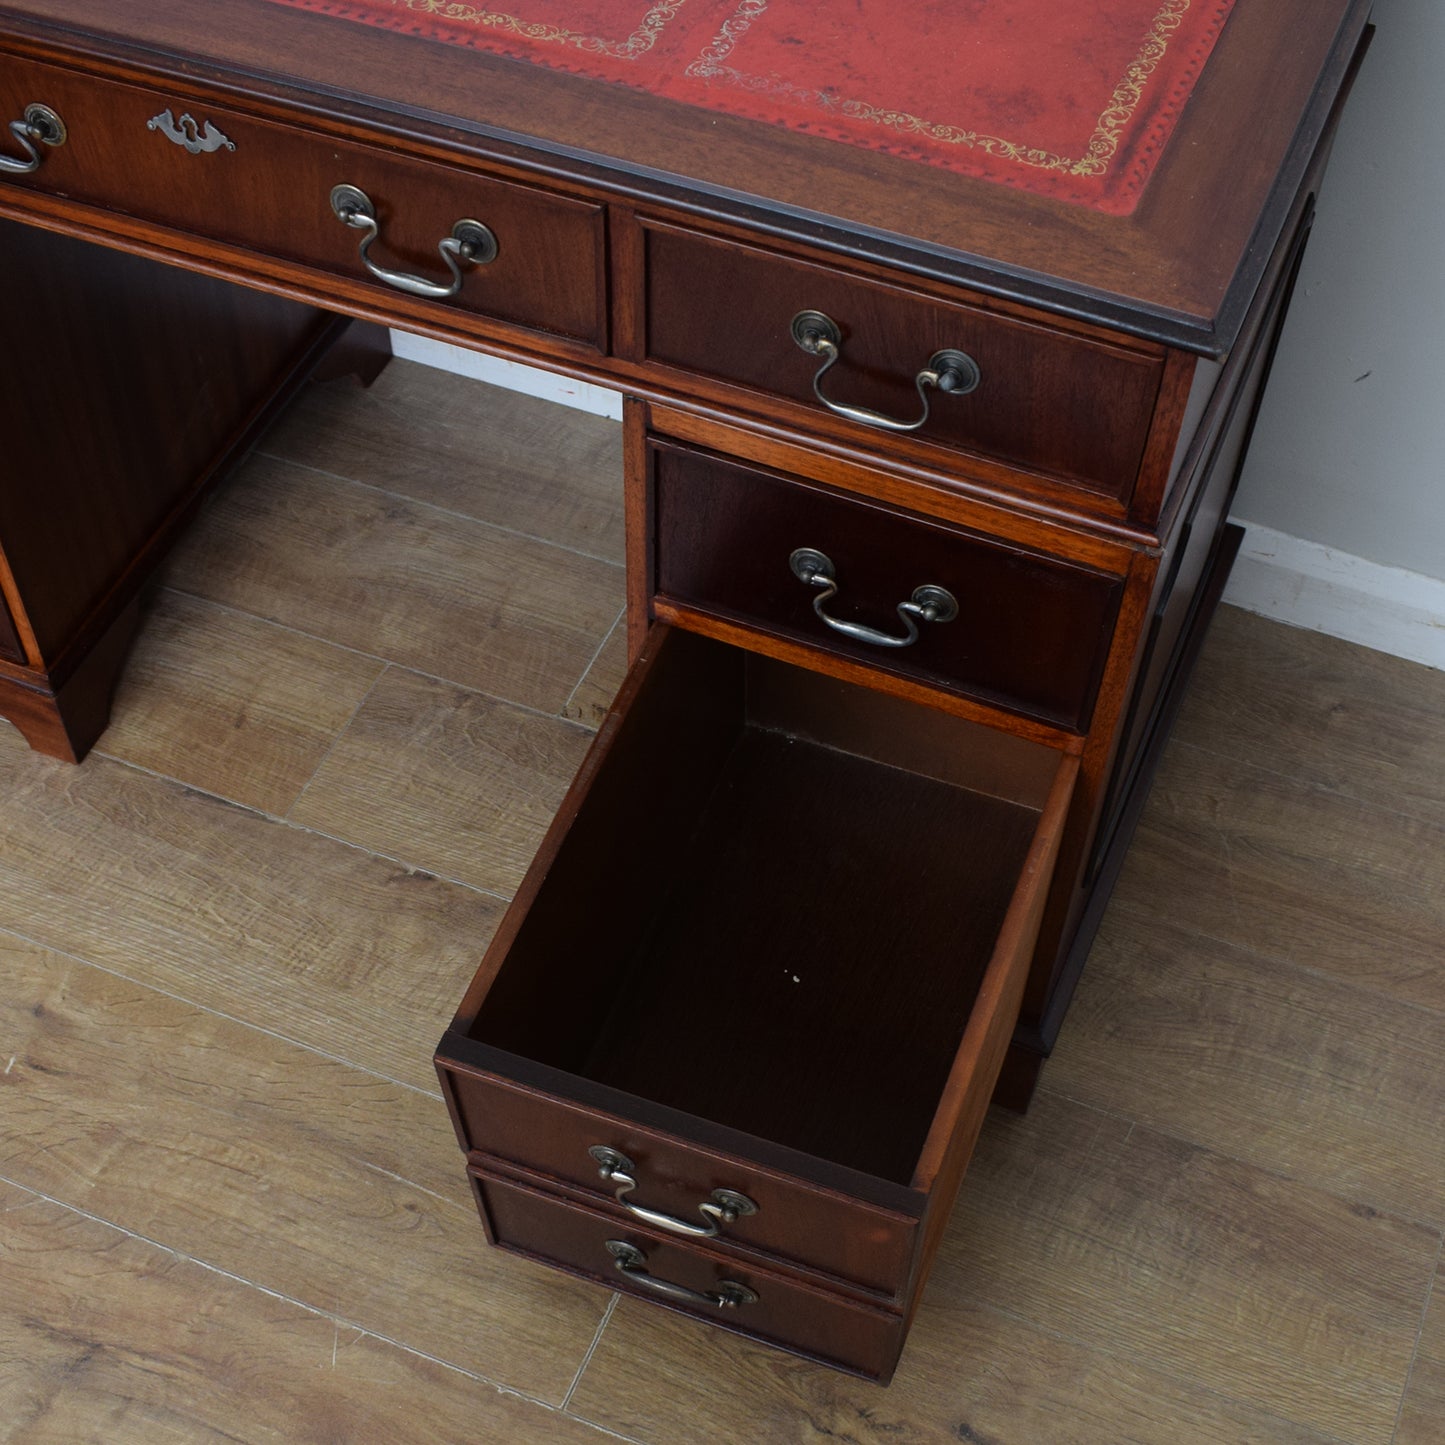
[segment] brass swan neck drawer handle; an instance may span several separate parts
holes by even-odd
[[[606,1240],[605,1247],[613,1257],[616,1270],[649,1292],[682,1304],[720,1308],[733,1308],[758,1302],[758,1296],[753,1290],[733,1280],[720,1280],[715,1291],[701,1292],[654,1276],[646,1270],[647,1255],[640,1249],[622,1240]]]
[[[330,192],[330,203],[334,214],[348,227],[365,233],[359,245],[359,256],[367,271],[376,279],[407,294],[432,299],[446,299],[456,295],[463,285],[462,265],[486,265],[498,255],[498,242],[492,231],[480,222],[468,219],[458,221],[449,236],[438,242],[438,250],[453,277],[449,284],[436,283],[421,277],[383,268],[370,259],[369,251],[381,232],[374,204],[362,190],[349,184],[339,184]]]
[[[60,116],[50,107],[37,103],[26,106],[22,119],[9,122],[9,130],[26,153],[27,158],[22,160],[0,154],[0,174],[29,174],[38,170],[44,155],[36,146],[58,147],[66,142],[67,129]]]
[[[897,604],[896,609],[906,629],[906,635],[898,636],[861,624],[833,617],[825,611],[825,604],[837,595],[839,589],[834,564],[826,555],[812,548],[799,548],[791,553],[790,566],[795,576],[808,585],[821,589],[813,599],[813,608],[818,617],[831,629],[853,640],[878,647],[899,648],[910,646],[920,640],[918,622],[945,623],[958,616],[959,606],[953,594],[938,585],[926,584],[916,588],[909,599]]]
[[[638,1187],[634,1164],[624,1155],[604,1144],[589,1148],[589,1155],[598,1162],[601,1179],[615,1186],[615,1198],[631,1215],[646,1223],[682,1236],[694,1238],[713,1238],[720,1234],[724,1225],[730,1225],[741,1217],[758,1213],[757,1206],[751,1199],[733,1190],[722,1188],[715,1189],[709,1199],[699,1204],[697,1208],[707,1223],[696,1224],[638,1205],[625,1197]]]
[[[916,420],[907,423],[870,409],[832,401],[823,394],[822,383],[825,376],[842,359],[842,333],[836,322],[820,311],[804,310],[792,318],[791,329],[793,340],[804,352],[825,359],[811,381],[813,390],[819,402],[832,413],[861,424],[893,433],[918,432],[930,419],[930,389],[952,395],[966,395],[979,385],[981,373],[977,363],[965,353],[952,349],[936,352],[925,367],[915,375],[915,385],[922,404],[922,415]]]

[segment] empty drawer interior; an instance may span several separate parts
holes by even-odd
[[[557,1070],[900,1185],[909,1184],[1036,835],[1060,756],[1045,747],[678,631],[664,639],[624,693],[514,908],[526,908],[499,969],[463,1026],[474,1040]]]

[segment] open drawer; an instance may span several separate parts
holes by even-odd
[[[708,1304],[709,1292],[659,1290],[658,1275],[625,1269],[606,1244],[639,1227],[692,1255],[691,1272],[746,1269],[896,1324],[867,1355],[830,1361],[875,1377],[887,1377],[980,1125],[1012,1030],[1078,763],[1070,754],[692,634],[657,626],[597,738],[437,1055],[442,1084],[474,1176],[523,1181],[487,1225],[496,1243],[749,1331],[748,1308]],[[575,1231],[550,1246],[541,1214],[525,1232],[505,1227],[528,1190],[556,1193],[550,1216],[601,1220],[597,1249],[578,1257]],[[819,1345],[769,1328],[759,1336],[815,1355]]]

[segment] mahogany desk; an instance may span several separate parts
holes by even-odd
[[[624,391],[632,673],[442,1047],[438,1063],[485,1225],[493,1241],[864,1374],[889,1377],[990,1096],[1023,1106],[1058,1030],[1238,536],[1224,520],[1310,221],[1334,123],[1368,35],[1366,0],[1238,0],[1141,190],[1105,205],[571,72],[258,0],[12,0],[0,12],[0,250],[6,383],[0,391],[0,708],[41,751],[78,759],[102,730],[143,584],[199,498],[317,364],[367,366],[364,343],[323,362],[348,317],[394,325],[605,383]],[[790,960],[805,957],[827,987],[789,993]],[[1162,0],[1150,34],[1167,39],[1189,0]],[[638,35],[680,12],[675,0],[646,10]]]

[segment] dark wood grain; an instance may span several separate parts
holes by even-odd
[[[701,112],[619,87],[250,0],[199,8],[192,1],[0,0],[0,116],[42,95],[68,117],[72,140],[0,188],[0,214],[31,222],[17,275],[45,280],[85,238],[186,268],[214,326],[186,320],[156,340],[133,316],[106,331],[95,381],[152,351],[101,418],[66,414],[97,474],[133,433],[159,439],[158,503],[141,487],[92,494],[75,579],[53,537],[32,544],[23,485],[0,487],[6,632],[0,686],[41,745],[74,757],[102,721],[136,586],[209,477],[322,342],[321,328],[257,381],[271,299],[236,310],[215,278],[618,383],[627,389],[629,635],[637,664],[443,1044],[442,1077],[464,1145],[539,1174],[492,1184],[517,1212],[483,1208],[494,1238],[585,1273],[576,1229],[612,1228],[618,1209],[550,1156],[576,1114],[677,1135],[718,1169],[743,1159],[863,1206],[844,1239],[894,1212],[886,1269],[797,1249],[777,1275],[819,1304],[757,1334],[886,1379],[979,1128],[1020,1000],[1036,1043],[1068,995],[1060,973],[1100,908],[1124,827],[1138,807],[1191,646],[1271,329],[1258,322],[1315,186],[1365,29],[1365,0],[1241,0],[1137,212],[1113,218],[794,132]],[[786,320],[804,306],[834,313],[845,336],[829,395],[900,417],[918,405],[911,378],[938,347],[976,352],[984,379],[975,397],[936,397],[928,427],[904,439],[823,409]],[[880,627],[923,581],[958,592],[967,623],[931,628],[905,659],[828,641],[784,559],[801,544],[825,549],[840,569],[839,613]],[[502,249],[448,297],[423,297],[367,272],[326,197],[339,180],[364,187],[381,212],[375,260],[407,275],[444,276],[435,246],[463,215],[492,225]],[[301,626],[317,556],[279,498],[301,469],[275,469],[269,501]],[[200,158],[168,146],[146,123],[167,107],[220,125],[236,148]],[[652,402],[675,408],[674,435],[732,429],[745,465],[659,443],[647,463]],[[968,717],[1008,729],[966,781],[932,762],[940,736],[970,752]],[[1229,360],[1198,438],[1181,433],[1201,371],[1190,352]],[[20,328],[76,346],[86,309],[73,297]],[[211,340],[222,397],[172,405],[177,374],[209,373]],[[460,589],[431,533],[407,580]],[[385,616],[356,596],[350,625],[415,632],[389,588]],[[859,1284],[893,1298],[881,1335],[862,1336]],[[575,583],[524,609],[540,628],[575,612]],[[31,440],[19,474],[42,474],[69,443]],[[540,1112],[545,1149],[519,1161],[518,1120]],[[390,501],[347,511],[359,549]],[[428,657],[454,654],[457,617],[444,612]],[[356,587],[355,551],[331,549],[342,583]],[[740,1243],[680,1254],[686,1271]],[[777,661],[795,665],[799,681],[776,689]],[[114,533],[113,565],[85,554]],[[489,1134],[489,1107],[516,1115]],[[844,679],[877,685],[866,704]]]
[[[36,94],[65,118],[71,138],[45,160],[30,185],[253,252],[307,262],[350,278],[366,278],[357,245],[365,234],[349,228],[333,214],[329,194],[339,182],[358,187],[374,202],[381,231],[369,254],[374,265],[446,286],[452,278],[436,247],[462,219],[476,219],[492,229],[499,245],[495,261],[465,268],[456,303],[514,324],[547,330],[602,349],[605,344],[605,298],[600,291],[603,213],[598,206],[468,170],[447,169],[378,148],[332,143],[300,127],[279,125],[208,103],[203,117],[228,136],[234,147],[195,157],[148,127],[148,121],[176,103],[166,90],[144,85],[121,85],[54,67],[9,59],[0,75],[0,102],[7,114]]]
[[[1136,762],[1136,772],[1122,791],[1117,812],[1104,820],[1097,854],[1085,870],[1087,883],[1076,882],[1070,892],[1065,876],[1056,876],[1052,906],[1069,909],[1061,944],[1045,925],[1040,931],[1041,942],[1013,1046],[1000,1077],[996,1101],[1010,1108],[1025,1109],[1037,1084],[1042,1065],[1052,1049],[1121,870],[1191,674],[1242,539],[1242,528],[1228,526],[1213,547],[1207,572],[1165,685],[1154,701],[1152,724]]]
[[[623,412],[623,474],[626,541],[626,648],[629,665],[637,660],[644,645],[651,619],[651,599],[654,593],[652,528],[653,522],[649,499],[648,474],[648,431],[650,423],[650,407],[638,398],[629,397],[625,400]]]
[[[134,624],[133,605],[140,589],[183,526],[198,498],[252,443],[278,403],[300,383],[343,324],[323,313],[200,277],[167,273],[139,259],[7,222],[0,224],[0,263],[23,283],[8,287],[0,326],[14,378],[0,390],[0,429],[7,441],[0,471],[0,569],[18,645],[9,651],[26,669],[0,669],[0,712],[14,719],[37,748],[59,757],[80,758],[106,724],[110,699]]]
[[[66,762],[80,762],[105,729],[118,680],[139,623],[139,601],[132,598],[75,661],[63,683],[53,687],[43,670],[0,667],[0,714],[15,727],[35,751]]]
[[[650,921],[650,899],[679,873],[681,848],[736,737],[742,718],[743,654],[701,646],[657,649],[633,674],[564,800],[542,849],[518,892],[497,942],[458,1018],[463,1029],[508,1050],[563,1068],[580,1069],[633,954],[643,944]]]
[[[1113,888],[1207,630],[1240,544],[1240,533],[1229,534],[1224,526],[1313,220],[1313,195],[1297,197],[1292,223],[1266,269],[1267,280],[1249,309],[1238,347],[1221,370],[1202,414],[1179,459],[1179,475],[1161,517],[1161,550],[1151,562],[1141,553],[1129,602],[1117,632],[1136,650],[1127,687],[1117,675],[1105,685],[1076,806],[1075,826],[1040,935],[1040,949],[1021,1017],[1019,1034],[1001,1083],[1000,1100],[1019,1108],[1026,1103],[1054,1041]]]
[[[856,441],[846,445],[819,434],[797,432],[774,422],[749,416],[745,424],[708,399],[694,399],[686,408],[649,403],[646,413],[649,433],[848,492],[902,510],[953,523],[1117,575],[1127,572],[1139,548],[1158,545],[1158,533],[1154,525],[1143,529],[1091,517],[1086,519],[1055,501],[1040,507],[1021,488],[1002,485],[979,486],[976,478],[956,467],[925,465],[890,448],[886,456]]]
[[[911,1200],[912,1210],[889,1209],[750,1158],[734,1157],[689,1139],[539,1092],[504,1078],[451,1067],[443,1081],[467,1127],[466,1146],[472,1129],[485,1146],[466,1151],[477,1167],[529,1173],[557,1182],[624,1224],[630,1217],[614,1200],[616,1186],[606,1183],[588,1149],[603,1144],[633,1162],[639,1184],[632,1201],[682,1220],[700,1223],[699,1205],[720,1187],[744,1194],[758,1207],[755,1214],[740,1217],[721,1232],[717,1246],[745,1258],[762,1258],[887,1300],[899,1298],[911,1280],[921,1200]]]
[[[735,1330],[885,1383],[891,1376],[906,1332],[900,1314],[814,1288],[759,1266],[725,1258],[634,1223],[624,1225],[588,1209],[508,1179],[472,1174],[490,1239],[506,1248],[641,1297],[706,1319],[712,1324]],[[726,1310],[702,1301],[690,1306],[674,1304],[616,1271],[607,1241],[620,1240],[643,1250],[647,1275],[701,1293],[716,1292],[723,1281],[736,1281],[756,1294],[752,1303]]]
[[[30,377],[0,390],[0,416],[7,444],[0,500],[0,538],[28,623],[43,654],[55,668],[68,645],[135,567],[137,558],[175,530],[177,520],[224,453],[307,349],[334,323],[309,310],[197,278],[164,271],[123,255],[7,223],[0,226],[0,254],[8,271],[27,280],[8,290],[1,324],[12,365]]]
[[[171,76],[218,75],[253,93],[308,87],[332,115],[387,126],[423,145],[445,138],[504,156],[539,155],[522,137],[542,141],[542,167],[824,241],[846,251],[1023,295],[1108,321],[1150,329],[1210,350],[1225,350],[1316,146],[1367,20],[1368,0],[1240,0],[1137,212],[1120,219],[810,136],[691,108],[567,74],[248,0],[200,10],[189,0],[143,0],[118,15],[109,0],[12,0],[1,13],[10,29],[46,38],[71,31],[72,44],[112,54],[127,48]]]
[[[709,612],[945,688],[956,689],[1064,728],[1086,731],[1122,590],[1119,579],[987,538],[901,516],[846,496],[689,449],[654,442],[650,459],[655,529],[651,562],[658,594],[671,602]],[[892,649],[849,638],[829,628],[814,612],[816,591],[792,573],[788,559],[799,546],[821,550],[835,565],[839,594],[826,605],[829,615],[896,637],[905,633],[895,607],[923,584],[945,587],[957,600],[960,614],[950,622],[919,623],[920,637],[912,646]]]
[[[1284,247],[1274,288],[1259,299],[1247,325],[1249,342],[1230,357],[1185,460],[1180,496],[1188,499],[1161,562],[1139,667],[1099,828],[1094,840],[1089,872],[1097,875],[1124,810],[1140,805],[1135,784],[1143,775],[1150,738],[1167,734],[1168,724],[1161,725],[1167,700],[1172,694],[1176,711],[1182,691],[1181,663],[1196,656],[1242,538],[1235,538],[1223,562],[1222,530],[1231,507],[1310,232],[1313,210],[1308,203],[1294,236]]]
[[[828,415],[813,395],[812,380],[823,361],[795,345],[789,323],[804,308],[822,312],[839,324],[842,356],[824,382],[828,399],[910,422],[922,413],[914,379],[937,351],[960,349],[976,362],[982,379],[967,396],[931,392],[929,420],[918,436],[927,443],[965,449],[1075,484],[1081,508],[1090,509],[1095,492],[1126,508],[1139,471],[1163,371],[1163,350],[1111,343],[1064,329],[1047,330],[980,305],[947,304],[896,286],[885,286],[826,267],[679,229],[654,225],[646,227],[647,359],[783,397],[805,408],[804,424],[829,426]],[[850,423],[855,435],[868,435],[860,423]]]
[[[656,627],[437,1054],[460,1140],[476,1167],[536,1170],[544,1192],[573,1191],[615,1224],[627,1224],[588,1166],[587,1147],[606,1143],[637,1163],[648,1204],[686,1220],[713,1187],[738,1189],[764,1208],[727,1229],[716,1249],[821,1280],[836,1298],[867,1288],[910,1314],[984,1114],[1016,1013],[1078,766],[1075,759],[828,677],[781,665],[690,634]],[[582,1269],[574,1248],[547,1246],[540,1218],[492,1231],[514,1247]],[[894,1356],[845,1357],[848,1366],[886,1375]],[[839,1359],[791,1325],[788,1346]]]
[[[774,733],[742,736],[697,823],[678,876],[580,1069],[604,1082],[902,1183],[910,1181],[1034,828],[1035,816],[1003,801],[985,799]],[[885,956],[914,963],[908,980],[880,980],[875,963]],[[725,1062],[735,1050],[747,1062],[733,1069]]]
[[[777,733],[750,722],[741,653],[695,637],[670,636],[587,780],[587,793],[520,924],[465,1031],[485,1043],[901,1184],[909,1183],[1037,821],[1033,809],[829,748],[792,729]],[[917,973],[905,987],[879,987],[873,965],[883,954],[910,958]],[[748,1070],[716,1069],[712,1037],[747,1039]],[[846,709],[851,688],[814,678]],[[901,1055],[913,1060],[902,1072],[886,1062]]]
[[[558,1277],[549,1289],[578,1295],[576,1314],[551,1308],[544,1269],[487,1246],[438,1102],[380,1083],[374,1070],[414,1069],[471,972],[490,921],[458,917],[455,955],[438,978],[436,937],[357,951],[417,880],[392,879],[355,929],[355,877],[338,873],[313,889],[319,853],[269,836],[252,847],[253,813],[218,806],[152,869],[101,880],[178,828],[171,781],[94,760],[80,773],[30,756],[0,727],[0,750],[15,762],[4,792],[7,924],[116,973],[173,953],[163,998],[122,978],[102,990],[119,1012],[109,1028],[64,958],[41,994],[12,990],[15,1064],[5,1076],[6,1164],[13,1227],[38,1219],[33,1190],[145,1235],[163,1265],[174,1250],[237,1275],[213,1298],[214,1271],[180,1272],[156,1295],[153,1269],[119,1270],[91,1231],[48,1229],[15,1241],[3,1343],[11,1395],[50,1403],[26,1430],[55,1441],[152,1439],[178,1418],[197,1437],[256,1429],[235,1403],[256,1387],[285,1406],[265,1419],[293,1437],[303,1422],[430,1424],[450,1438],[558,1441],[589,1436],[569,1415],[651,1445],[841,1438],[876,1445],[980,1437],[1003,1444],[1336,1445],[1341,1438],[1436,1445],[1445,1433],[1445,1334],[1424,1304],[1438,1241],[1442,1138],[1441,1015],[1321,976],[1303,952],[1296,967],[1158,927],[1161,874],[1150,873],[1136,909],[1116,910],[1027,1120],[990,1110],[983,1144],[888,1391],[628,1295],[607,1312],[608,1287]],[[1213,628],[1185,715],[1198,748],[1402,812],[1437,800],[1444,675],[1233,612]],[[484,1381],[437,1366],[391,1377],[350,1362],[361,1279],[373,1287],[372,1325],[401,1349],[466,1363],[435,1344],[450,1327]],[[350,975],[318,963],[303,926],[314,917],[359,964],[357,988],[380,997],[374,1026],[358,1027],[344,1006]],[[279,997],[271,959],[326,1006],[309,1054],[274,1038],[303,995]],[[216,987],[195,993],[199,925],[257,945]],[[1415,1268],[1394,1268],[1378,1248],[1381,1215],[1427,1224]],[[1249,769],[1188,825],[1215,839],[1255,785]],[[315,1337],[271,1326],[267,1287],[323,1312]],[[216,907],[237,869],[272,868],[276,891]],[[1058,1099],[1089,1083],[1085,1101],[1121,1119],[1111,1141],[1090,1109],[1043,1126]],[[493,1410],[518,1403],[488,1381],[556,1402],[585,1364],[565,1413]],[[317,1416],[333,1402],[380,1379],[385,1389],[359,1414]],[[187,729],[174,715],[149,722],[160,754],[185,748]],[[84,780],[127,772],[140,782],[108,804]],[[1352,821],[1360,867],[1393,835]],[[346,1279],[346,1251],[371,1241],[374,1269]],[[1337,879],[1312,882],[1318,917],[1335,914]],[[481,389],[477,405],[505,431],[508,400]],[[300,1286],[334,1260],[342,1294]],[[1204,1151],[1137,1147],[1155,1129]],[[1357,960],[1390,956],[1395,939],[1359,940]],[[396,1179],[361,1166],[357,1137]],[[159,1423],[138,1411],[160,1401],[179,1414]],[[195,1319],[207,1321],[199,1355],[185,1341]],[[694,1195],[643,1199],[680,1210]],[[146,836],[107,826],[123,812]],[[389,1032],[401,1045],[388,1056],[372,1047]],[[240,1232],[253,1242],[248,1256],[228,1250]]]
[[[355,323],[347,329],[321,360],[312,374],[313,381],[322,382],[348,377],[354,378],[363,388],[370,388],[386,368],[393,354],[390,332],[386,328],[373,324]]]

